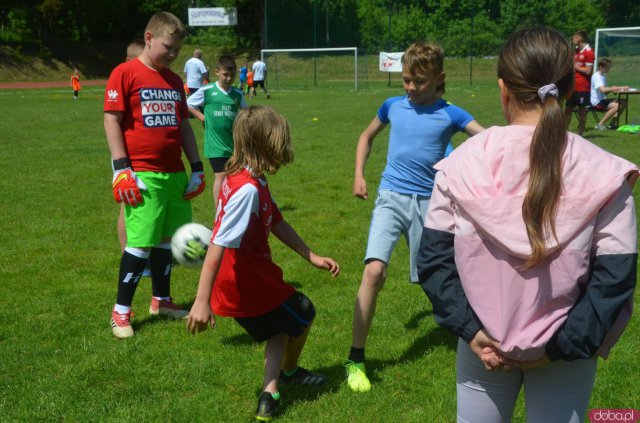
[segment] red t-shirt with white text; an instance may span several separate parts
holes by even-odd
[[[188,113],[182,80],[178,75],[168,69],[157,71],[145,66],[138,58],[118,65],[112,72],[106,86],[104,102],[104,111],[124,112],[121,127],[128,156],[135,171],[170,172],[184,171],[184,166],[181,159],[182,149],[180,126],[182,119],[188,118]]]

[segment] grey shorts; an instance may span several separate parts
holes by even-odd
[[[401,235],[404,235],[410,254],[410,280],[414,283],[418,282],[416,258],[422,234],[426,212],[428,208],[430,197],[421,196],[413,194],[403,194],[380,188],[374,207],[370,228],[365,259],[365,264],[374,259],[380,260],[388,264],[394,248]]]

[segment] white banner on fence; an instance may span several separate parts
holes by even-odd
[[[233,7],[226,8],[220,7],[214,8],[188,8],[188,14],[189,26],[224,26],[237,25],[237,9]]]
[[[402,62],[403,52],[379,52],[379,70],[385,72],[402,72]]]

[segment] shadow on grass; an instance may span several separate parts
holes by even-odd
[[[414,316],[405,324],[405,328],[408,329],[417,329],[419,326],[420,321],[429,316],[433,315],[432,311],[428,310],[423,310]]]
[[[585,133],[582,137],[590,141],[603,138],[607,138],[605,134],[593,133]]]
[[[300,291],[303,287],[302,283],[296,281],[286,280],[285,282],[289,285],[295,288]]]
[[[327,377],[327,382],[319,386],[290,385],[280,384],[279,388],[282,396],[280,416],[286,413],[287,408],[302,402],[312,402],[329,393],[334,393],[345,388],[344,368],[342,363],[335,363],[331,365],[315,368],[309,368],[311,372],[322,374]],[[408,349],[397,359],[385,360],[367,360],[368,376],[372,383],[379,383],[382,378],[380,377],[385,367],[413,362],[424,357],[427,352],[435,347],[443,346],[451,350],[455,350],[457,343],[456,337],[444,328],[436,327],[416,339]],[[417,326],[419,321],[432,314],[430,311],[425,310],[416,314],[407,324]],[[255,393],[257,398],[262,390],[256,389]]]
[[[251,336],[246,333],[242,333],[233,336],[221,338],[220,342],[224,345],[239,346],[244,346],[253,345],[257,343]]]
[[[367,369],[367,375],[372,383],[381,381],[379,374],[383,372],[385,367],[399,365],[414,362],[422,358],[432,349],[443,346],[449,350],[455,351],[457,346],[457,337],[444,328],[437,326],[422,336],[416,338],[410,347],[402,353],[400,357],[395,359],[385,360],[367,359],[366,363]],[[421,314],[430,314],[427,311],[419,313],[414,319]]]
[[[148,309],[144,308],[142,310],[134,311],[135,316],[131,323],[135,333],[136,332],[147,325],[155,323],[159,321],[178,321],[169,317],[152,315],[148,314]],[[193,305],[193,301],[184,301],[186,302],[174,303],[184,310],[190,310],[191,306]],[[181,321],[186,322],[186,319]],[[141,318],[137,318],[140,316]]]
[[[336,363],[330,366],[315,368],[308,368],[311,372],[323,375],[327,377],[327,381],[321,385],[311,385],[289,384],[279,383],[279,390],[282,395],[282,400],[280,404],[280,410],[279,415],[281,416],[286,413],[287,408],[294,405],[305,402],[312,402],[317,400],[322,396],[329,393],[334,393],[338,391],[344,383],[344,368],[341,363]],[[256,389],[256,399],[260,394],[262,389]]]

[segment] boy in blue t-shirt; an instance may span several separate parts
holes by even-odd
[[[357,198],[368,199],[368,192],[364,174],[365,167],[374,139],[391,122],[386,168],[383,172],[371,222],[363,275],[355,304],[352,335],[352,347],[345,365],[348,386],[354,391],[361,392],[369,391],[371,386],[365,372],[364,357],[364,347],[372,322],[378,294],[384,285],[390,256],[400,236],[404,235],[410,250],[410,262],[411,282],[417,283],[416,254],[419,246],[425,215],[431,195],[435,173],[433,166],[444,157],[452,135],[458,131],[463,131],[470,135],[474,135],[484,130],[466,111],[447,102],[441,98],[444,92],[443,51],[439,46],[429,43],[417,42],[409,47],[403,57],[403,85],[407,95],[387,99],[380,108],[377,115],[360,136],[357,148],[353,193]]]

